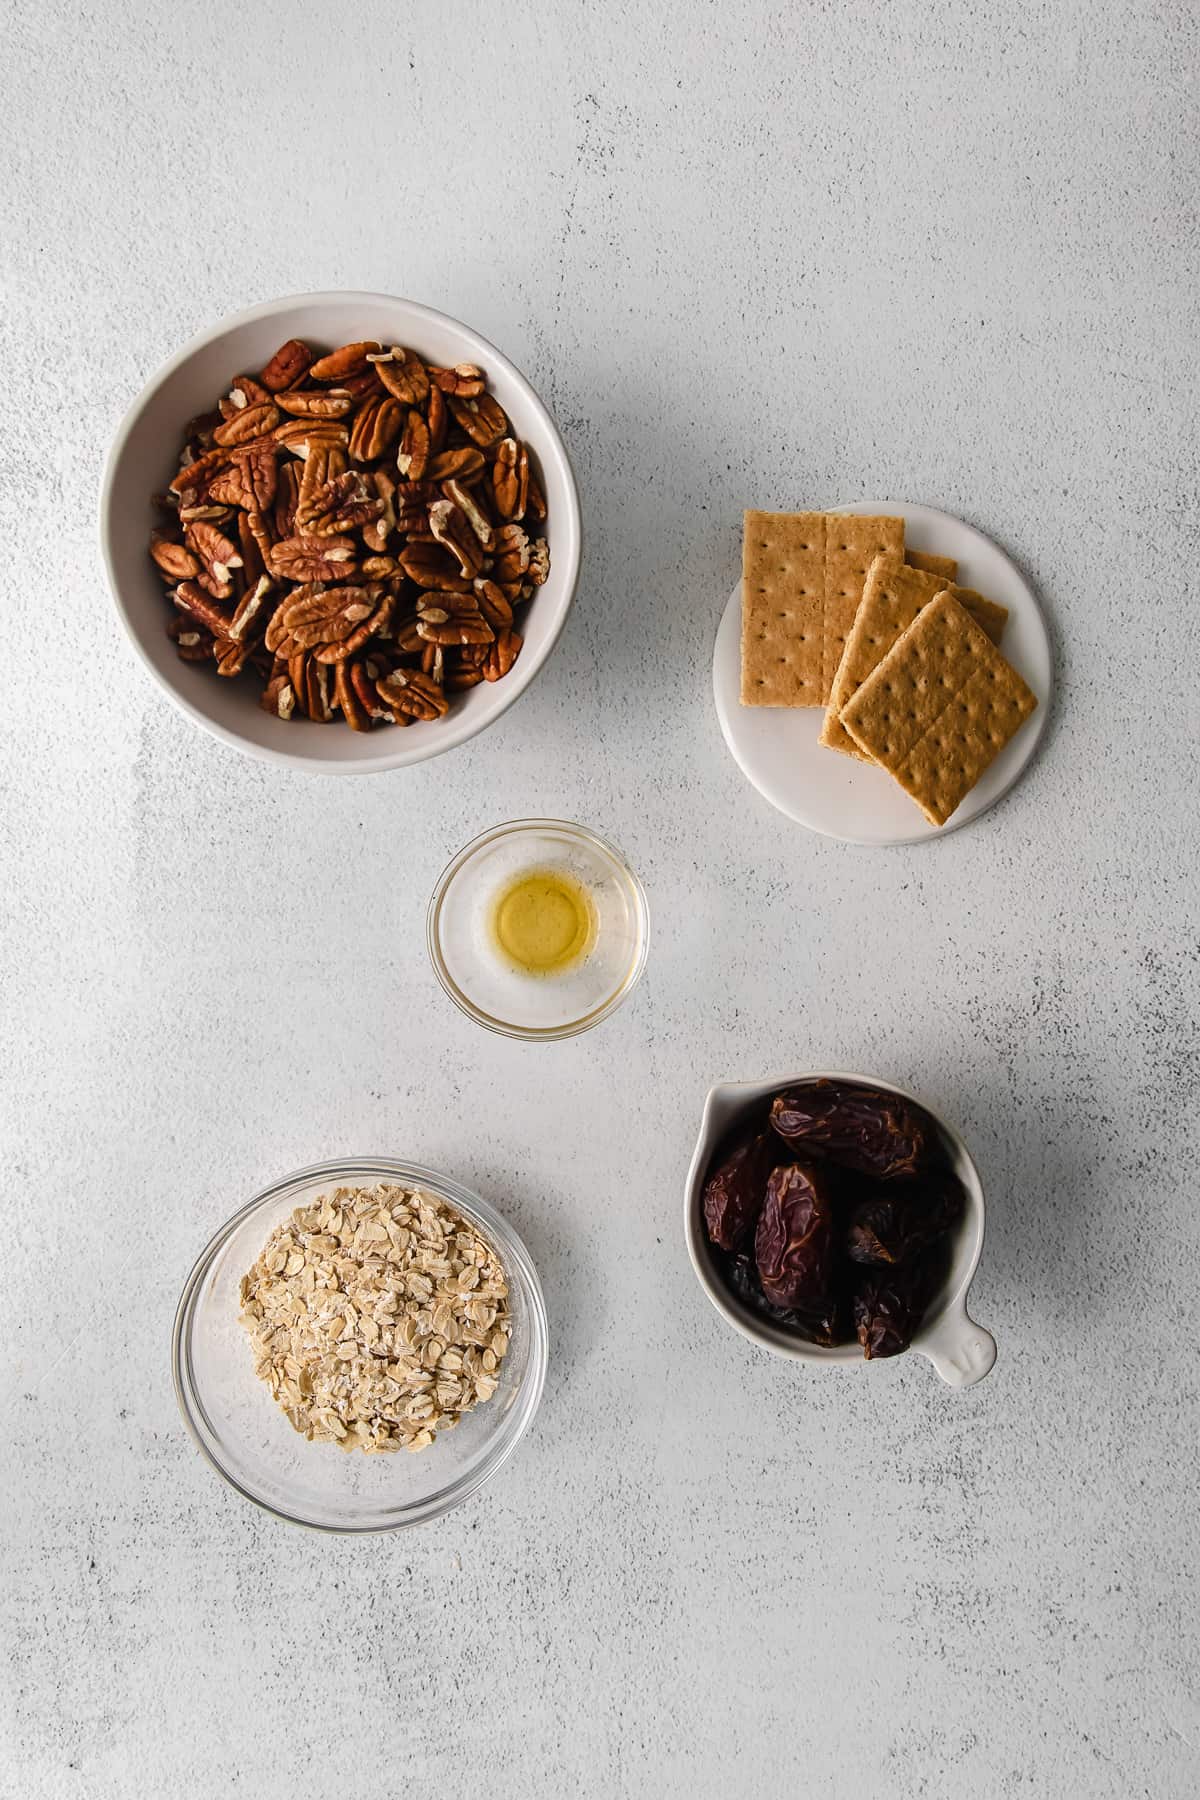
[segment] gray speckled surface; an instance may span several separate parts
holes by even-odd
[[[3,1150],[0,1791],[5,1800],[338,1793],[679,1796],[1185,1797],[1200,1765],[1196,1632],[1198,1058],[1196,587],[1197,20],[1185,3],[597,6],[66,5],[8,8],[0,352],[8,386],[0,487],[7,694],[3,758]],[[564,428],[585,494],[587,546],[579,601],[550,669],[491,733],[448,759],[362,783],[305,779],[239,760],[173,713],[121,640],[96,564],[93,521],[103,451],[134,390],[179,341],[234,307],[290,290],[344,285],[405,292],[473,321],[529,371]],[[542,1416],[494,1487],[438,1526],[378,1541],[323,1540],[276,1525],[224,1491],[180,1429],[166,1358],[174,1299],[197,1248],[243,1196],[286,1168],[342,1150],[383,1149],[442,1165],[510,1209],[543,1269],[555,1349]],[[708,685],[712,630],[736,573],[742,504],[832,503],[864,494],[906,496],[959,512],[1004,543],[1043,594],[1059,647],[1059,703],[1042,755],[1009,800],[970,830],[918,850],[850,851],[790,828],[746,789],[718,739]],[[679,1187],[709,1080],[815,1063],[873,1068],[919,1089],[965,1129],[988,1182],[991,1229],[974,1305],[1001,1343],[995,1376],[966,1395],[944,1390],[923,1361],[824,1377],[772,1361],[729,1333],[699,1294],[680,1247]],[[637,998],[600,1032],[545,1052],[487,1038],[444,1003],[424,959],[420,918],[435,873],[468,835],[513,812],[579,816],[616,837],[646,877],[655,921],[651,967]]]

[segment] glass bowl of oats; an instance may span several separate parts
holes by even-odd
[[[202,1454],[240,1494],[281,1519],[345,1534],[394,1529],[439,1517],[477,1491],[506,1462],[530,1424],[541,1398],[547,1359],[546,1315],[538,1275],[520,1237],[494,1207],[447,1176],[399,1160],[364,1158],[319,1164],[293,1173],[257,1195],[225,1224],[204,1250],[187,1279],[177,1310],[173,1336],[174,1380],[185,1423]]]

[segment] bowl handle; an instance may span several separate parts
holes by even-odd
[[[926,1356],[944,1382],[953,1387],[962,1388],[980,1382],[991,1370],[998,1354],[994,1337],[969,1317],[962,1300],[949,1308],[912,1346]]]

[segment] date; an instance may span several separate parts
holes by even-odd
[[[866,1360],[886,1358],[901,1353],[909,1347],[937,1288],[942,1273],[940,1259],[926,1256],[898,1266],[864,1268],[853,1296],[853,1315],[856,1334]]]
[[[778,1095],[771,1106],[770,1123],[778,1135],[795,1151],[823,1158],[851,1171],[883,1181],[913,1176],[931,1161],[936,1143],[936,1130],[930,1117],[902,1096],[853,1084],[820,1079]]]
[[[708,1238],[718,1247],[727,1251],[739,1251],[751,1238],[764,1205],[767,1181],[776,1147],[768,1132],[760,1132],[734,1150],[709,1177],[703,1191],[703,1212]]]
[[[966,1201],[963,1187],[951,1170],[941,1169],[915,1181],[894,1184],[894,1192],[885,1191],[857,1202],[851,1209],[844,1240],[845,1254],[858,1264],[900,1264],[919,1254],[943,1237],[961,1219]]]
[[[773,1168],[767,1183],[765,1199],[754,1234],[755,1259],[763,1292],[771,1303],[785,1308],[823,1306],[833,1290],[835,1232],[833,1201],[824,1176],[815,1166],[794,1162]]]
[[[764,1296],[754,1258],[746,1253],[729,1258],[725,1274],[730,1289],[743,1304],[766,1319],[783,1327],[809,1342],[826,1348],[853,1340],[853,1334],[849,1328],[848,1307],[843,1296],[837,1294],[824,1297],[812,1306],[779,1307]]]

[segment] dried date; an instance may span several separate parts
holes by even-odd
[[[729,1258],[726,1268],[726,1278],[731,1291],[749,1309],[814,1344],[826,1347],[853,1340],[847,1321],[847,1308],[838,1294],[826,1296],[812,1306],[779,1307],[768,1300],[763,1292],[756,1265],[751,1255],[741,1254]]]
[[[790,1147],[881,1181],[913,1175],[931,1160],[937,1133],[928,1115],[901,1096],[844,1082],[817,1080],[779,1094],[772,1104],[770,1120],[775,1131]]]
[[[711,1242],[727,1251],[736,1251],[749,1241],[762,1211],[775,1146],[769,1133],[761,1132],[734,1150],[708,1178],[703,1191],[703,1212],[707,1234]]]
[[[939,1284],[942,1272],[941,1259],[934,1254],[920,1257],[899,1266],[863,1268],[853,1295],[853,1312],[855,1331],[866,1360],[886,1358],[901,1353],[909,1347]]]
[[[822,1174],[815,1166],[792,1163],[773,1168],[768,1180],[764,1202],[755,1231],[755,1259],[764,1296],[775,1305],[785,1307],[821,1305],[833,1290],[834,1220],[832,1197]]]
[[[844,1240],[846,1255],[858,1264],[900,1264],[919,1254],[946,1234],[960,1220],[966,1203],[963,1187],[951,1170],[936,1170],[918,1181],[893,1184],[896,1191],[879,1193],[857,1202],[851,1210]]]

